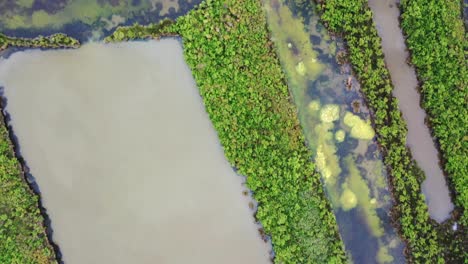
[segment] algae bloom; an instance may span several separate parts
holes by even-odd
[[[344,117],[344,121],[343,119],[345,125],[351,128],[351,134],[350,132],[351,137],[370,140],[371,139],[375,136],[375,133],[370,123],[365,121],[358,116],[353,114],[349,112],[347,112]]]
[[[346,187],[340,198],[340,202],[342,206],[343,210],[347,211],[357,206],[357,198],[355,194],[350,190],[347,188]]]
[[[322,122],[330,123],[336,120],[338,120],[339,116],[339,106],[334,104],[327,104],[329,105],[325,105],[321,110],[320,114],[320,118]]]
[[[308,105],[308,108],[310,113],[313,113],[319,110],[320,108],[320,101],[316,100],[311,101]]]
[[[306,69],[304,64],[302,61],[298,63],[295,68],[296,68],[296,71],[302,76],[304,76],[306,72]]]
[[[338,130],[335,134],[335,140],[339,143],[343,142],[345,138],[345,131],[340,129],[341,130]]]

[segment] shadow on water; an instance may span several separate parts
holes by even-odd
[[[151,23],[156,23],[166,18],[175,20],[176,18],[185,14],[203,1],[201,0],[109,0],[41,1],[38,0],[32,1],[30,6],[22,5],[20,1],[7,0],[5,3],[0,3],[0,32],[10,36],[31,38],[41,35],[50,35],[56,33],[65,33],[83,42],[91,39],[96,40],[100,40],[112,33],[117,26],[127,26],[136,23],[144,25]]]
[[[14,132],[13,128],[11,124],[11,117],[9,113],[5,110],[8,103],[8,101],[5,95],[3,86],[0,86],[0,103],[1,117],[0,123],[3,123],[7,129],[10,141],[12,142],[13,147],[13,151],[21,167],[22,176],[27,183],[30,189],[38,198],[38,205],[40,213],[44,219],[42,224],[43,224],[47,238],[54,251],[55,255],[55,259],[59,264],[63,264],[62,254],[60,248],[57,243],[54,242],[53,237],[53,229],[51,224],[51,220],[48,214],[46,209],[43,205],[41,194],[39,187],[34,177],[31,173],[26,161],[23,157],[18,139]]]
[[[388,187],[387,174],[370,120],[370,112],[360,91],[359,84],[352,74],[350,66],[343,63],[344,48],[341,40],[328,35],[327,31],[320,23],[312,2],[265,0],[264,3],[271,33],[295,103],[297,107],[300,121],[309,146],[313,153],[313,160],[320,175],[337,220],[341,236],[353,263],[405,263],[403,252],[404,245],[396,233],[396,229],[392,226],[390,213],[393,203]]]

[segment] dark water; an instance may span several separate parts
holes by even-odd
[[[130,25],[137,22],[143,25],[159,21],[165,18],[175,19],[179,16],[184,15],[203,0],[72,0],[0,0],[0,32],[11,36],[24,37],[34,37],[40,34],[45,35],[61,32],[77,38],[82,42],[91,39],[98,40],[110,34],[117,25]]]
[[[450,217],[450,213],[453,208],[445,178],[439,163],[438,153],[429,130],[425,123],[426,113],[420,106],[420,95],[417,89],[418,83],[414,68],[405,63],[409,55],[407,51],[402,32],[399,26],[399,10],[397,6],[397,0],[369,0],[369,5],[373,12],[374,16],[374,21],[377,26],[378,33],[382,39],[382,45],[386,64],[389,70],[394,87],[393,94],[399,101],[399,106],[408,127],[407,143],[413,156],[420,168],[424,171],[426,178],[422,185],[423,192],[425,196],[429,211],[431,217],[437,221],[441,222]]]
[[[393,202],[388,188],[386,171],[382,161],[382,157],[375,140],[375,133],[370,122],[370,115],[359,89],[359,85],[351,74],[349,65],[339,65],[336,58],[343,50],[341,40],[331,38],[324,27],[319,22],[313,6],[308,2],[299,7],[291,2],[287,3],[275,0],[264,0],[270,29],[284,70],[286,74],[289,87],[299,111],[300,120],[309,145],[313,152],[316,169],[320,172],[324,185],[333,208],[346,249],[354,263],[404,263],[403,250],[404,246],[390,222],[389,211]]]

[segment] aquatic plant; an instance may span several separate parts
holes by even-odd
[[[346,112],[343,121],[345,125],[351,128],[350,136],[359,139],[365,139],[369,140],[373,138],[375,135],[375,133],[370,123],[365,121],[358,116],[353,114],[349,112]]]
[[[466,160],[468,155],[468,139],[467,135],[468,127],[467,87],[468,83],[468,66],[466,57],[468,48],[468,43],[461,13],[463,1],[451,0],[441,1],[411,0],[402,0],[400,5],[401,11],[401,27],[407,37],[406,42],[411,54],[409,59],[416,69],[421,86],[422,106],[428,114],[429,124],[440,149],[444,171],[448,174],[448,181],[455,195],[456,214],[460,219],[457,233],[465,239],[446,239],[452,243],[450,252],[454,252],[448,261],[455,263],[462,260],[464,254],[464,260],[468,259],[468,216],[466,209],[468,202],[468,164]]]
[[[341,129],[336,132],[335,133],[335,140],[339,143],[343,142],[345,140],[345,136],[346,134],[344,130]]]
[[[309,103],[308,108],[308,109],[311,115],[313,115],[315,111],[321,110],[320,109],[321,106],[320,101],[317,100],[313,100]]]
[[[320,112],[320,120],[323,122],[329,123],[335,121],[339,119],[339,106],[334,104],[326,104],[328,105],[324,105]]]

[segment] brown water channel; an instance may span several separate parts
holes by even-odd
[[[439,163],[438,153],[429,130],[425,123],[426,113],[420,106],[420,95],[417,89],[418,83],[414,68],[408,65],[406,61],[408,54],[401,29],[399,27],[399,10],[397,6],[397,0],[369,0],[369,5],[373,12],[374,21],[377,26],[378,33],[382,39],[383,50],[386,64],[389,70],[394,88],[393,94],[399,101],[399,107],[402,112],[408,128],[407,143],[413,156],[420,168],[424,171],[426,178],[422,185],[423,192],[425,196],[430,215],[436,221],[441,222],[448,218],[453,208],[445,178]]]
[[[184,61],[180,43],[173,38],[159,41],[127,43],[107,45],[94,43],[83,45],[80,49],[51,51],[31,50],[13,53],[8,59],[0,59],[0,85],[4,87],[7,101],[6,111],[12,116],[10,123],[18,139],[21,153],[37,183],[54,232],[53,239],[60,247],[65,263],[77,264],[182,263],[211,264],[270,263],[270,245],[262,240],[253,216],[253,205],[242,178],[235,173],[226,160],[214,129],[210,122],[190,71]]]
[[[340,233],[351,261],[357,264],[366,263],[404,263],[403,250],[404,246],[391,223],[390,210],[392,206],[392,199],[388,188],[386,172],[370,120],[370,114],[360,93],[358,84],[351,74],[349,65],[338,65],[336,55],[343,49],[341,41],[332,39],[318,20],[318,16],[309,1],[301,7],[295,6],[296,1],[264,0],[269,27],[295,103],[298,107],[300,122],[312,152],[317,171],[321,174],[325,189],[330,200],[339,226]]]

